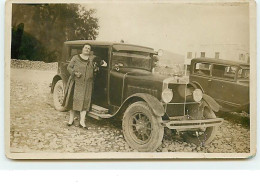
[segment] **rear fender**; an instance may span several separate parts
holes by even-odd
[[[51,93],[53,93],[55,85],[57,82],[57,81],[62,80],[62,77],[59,75],[55,75],[53,78],[51,85]]]

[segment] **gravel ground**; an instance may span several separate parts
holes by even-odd
[[[51,73],[47,73],[47,71],[41,71],[40,75],[46,75],[45,80],[40,80],[36,78],[22,78],[26,71],[18,69],[11,69],[11,87],[10,91],[11,99],[11,132],[10,137],[11,152],[100,152],[136,152],[136,150],[131,149],[125,141],[122,132],[121,127],[117,124],[103,120],[99,121],[87,117],[87,125],[90,130],[84,130],[78,127],[78,120],[73,126],[69,127],[66,124],[69,118],[69,112],[57,112],[52,106],[52,100],[49,86],[51,77]],[[204,147],[198,146],[184,142],[181,137],[177,135],[173,136],[165,135],[162,145],[157,150],[157,152],[190,152],[225,153],[250,153],[250,135],[249,128],[244,127],[241,123],[237,123],[225,121],[220,127],[216,137],[210,145]],[[33,76],[33,71],[28,69],[25,76]]]

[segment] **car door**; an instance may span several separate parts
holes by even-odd
[[[112,60],[110,69],[109,84],[109,104],[115,106],[120,106],[122,101],[122,98],[124,79],[126,73],[124,72],[119,68],[124,67],[127,65],[129,59],[128,57],[120,56],[122,55],[115,53],[117,52],[113,52],[112,55]]]
[[[94,79],[94,86],[93,90],[92,99],[93,103],[102,107],[108,108],[108,83],[109,55],[109,48],[106,46],[93,46],[92,51],[93,49],[93,53],[97,58],[97,63],[98,71],[95,72]]]
[[[237,96],[235,95],[239,93],[238,86],[236,82],[236,76],[237,68],[236,66],[222,65],[214,64],[212,67],[212,78],[210,82],[209,83],[209,95],[213,97],[223,108],[223,110],[231,106],[238,106]]]

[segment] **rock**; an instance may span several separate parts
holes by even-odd
[[[232,140],[232,138],[228,137],[230,138],[225,138],[228,143],[230,143]]]
[[[163,148],[162,151],[163,152],[168,152],[168,149],[167,148]]]
[[[42,149],[44,148],[44,144],[43,143],[39,143],[37,146],[37,148]]]
[[[192,152],[192,148],[190,147],[185,147],[184,150],[184,152]]]
[[[52,136],[52,134],[48,133],[46,133],[45,136],[45,138],[48,138]]]
[[[19,143],[13,142],[12,142],[11,146],[17,146],[18,144]]]
[[[214,147],[211,147],[206,150],[210,153],[213,153],[214,151]]]
[[[124,146],[124,143],[120,142],[117,143],[117,144],[122,147]]]

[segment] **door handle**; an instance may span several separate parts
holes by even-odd
[[[208,82],[211,82],[213,80],[209,79]]]

